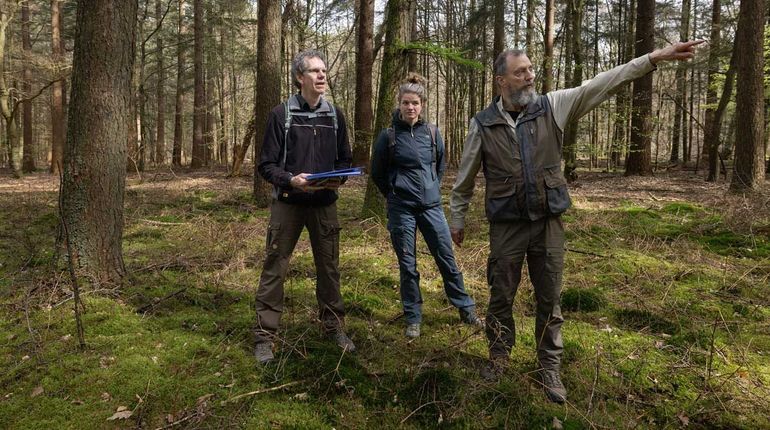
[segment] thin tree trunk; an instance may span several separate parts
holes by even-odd
[[[32,101],[29,99],[31,90],[32,71],[29,64],[29,56],[31,55],[30,20],[30,14],[28,2],[21,3],[22,23],[22,30],[21,34],[22,40],[22,48],[24,52],[23,71],[22,92],[25,99],[22,103],[23,143],[23,156],[22,171],[27,173],[36,171],[33,142],[32,117]]]
[[[545,0],[546,15],[545,20],[545,29],[544,42],[545,40],[543,67],[543,80],[541,93],[545,94],[551,91],[553,87],[553,58],[554,36],[554,23],[555,9],[554,0]]]
[[[183,113],[184,69],[184,46],[183,42],[184,36],[184,0],[178,0],[178,7],[177,42],[177,72],[175,102],[174,129],[174,136],[172,152],[172,165],[178,167],[182,165],[182,159],[183,130],[182,117]]]
[[[199,168],[205,165],[206,159],[206,144],[204,140],[206,116],[204,53],[204,23],[203,16],[204,12],[203,5],[203,0],[193,0],[194,12],[194,93],[193,126],[192,157],[191,168]]]
[[[51,163],[49,171],[57,177],[60,173],[60,168],[63,162],[63,157],[65,137],[64,92],[64,88],[65,84],[63,80],[58,80],[52,84],[51,92]],[[58,70],[62,65],[62,48],[61,29],[60,25],[61,21],[61,0],[51,0],[51,36],[52,60]]]
[[[158,74],[156,99],[157,103],[156,134],[155,150],[155,161],[156,165],[161,165],[165,164],[165,113],[166,109],[165,92],[165,85],[166,75],[164,65],[164,41],[162,35],[162,27],[163,13],[161,5],[161,0],[156,0],[155,9],[156,21],[158,26],[156,43],[157,49],[157,66]]]

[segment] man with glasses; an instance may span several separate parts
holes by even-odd
[[[560,378],[560,368],[563,345],[561,334],[562,317],[560,304],[565,238],[561,215],[571,204],[561,167],[563,130],[568,123],[581,117],[608,98],[615,89],[654,70],[660,61],[692,59],[695,46],[703,41],[675,43],[600,74],[578,87],[538,95],[535,90],[535,75],[532,64],[523,50],[507,50],[499,54],[494,64],[495,79],[501,95],[471,120],[458,173],[450,198],[450,227],[453,240],[460,247],[464,238],[464,220],[472,196],[476,174],[482,166],[486,183],[485,210],[489,223],[490,251],[487,268],[487,279],[490,286],[490,298],[486,322],[486,333],[489,344],[489,362],[481,371],[482,378],[498,380],[507,366],[511,350],[516,340],[512,306],[521,277],[522,264],[526,257],[536,300],[535,340],[540,373],[547,398],[560,404],[566,401],[567,392]]]
[[[319,317],[326,335],[345,351],[354,352],[356,347],[344,331],[344,309],[340,289],[339,258],[339,225],[336,207],[338,180],[328,180],[321,185],[308,180],[309,174],[349,168],[352,160],[345,119],[342,112],[323,98],[327,84],[325,59],[321,52],[314,50],[299,52],[292,62],[291,79],[299,91],[282,104],[275,107],[269,115],[258,167],[259,175],[275,186],[266,241],[266,255],[256,297],[256,341],[255,356],[260,365],[274,360],[273,345],[283,309],[285,280],[291,255],[303,229],[308,229],[316,271],[316,296],[319,307]]]

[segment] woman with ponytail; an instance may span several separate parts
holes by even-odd
[[[462,274],[458,268],[453,253],[450,231],[441,204],[440,184],[445,168],[445,147],[436,126],[425,121],[421,114],[427,99],[424,77],[412,73],[398,88],[398,108],[394,111],[391,126],[381,132],[375,144],[370,172],[373,180],[387,201],[388,229],[399,264],[400,274],[400,294],[407,326],[405,333],[407,337],[417,338],[420,334],[422,296],[420,292],[416,258],[416,230],[420,230],[442,276],[445,293],[452,305],[459,309],[462,322],[482,328],[483,323],[476,313],[474,302],[465,290]]]

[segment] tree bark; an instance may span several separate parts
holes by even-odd
[[[255,153],[257,157],[254,164],[253,196],[258,206],[266,208],[270,200],[270,188],[268,183],[258,174],[257,169],[262,148],[262,143],[266,130],[266,121],[272,108],[281,102],[281,27],[282,23],[280,2],[269,0],[259,0],[257,55],[257,92],[259,99],[255,101],[255,120],[254,124],[255,134]]]
[[[763,72],[764,64],[764,32],[765,4],[763,0],[741,0],[736,34],[737,76],[736,111],[736,127],[740,132],[740,138],[735,141],[735,160],[733,176],[730,185],[730,191],[741,192],[758,189],[765,179],[764,106]]]
[[[545,0],[546,15],[545,20],[545,29],[544,40],[545,44],[544,48],[543,71],[543,81],[541,90],[542,94],[546,94],[553,89],[553,59],[554,37],[554,21],[555,11],[554,0]]]
[[[398,45],[410,42],[399,38],[412,32],[405,33],[402,27],[409,12],[408,2],[401,0],[388,0],[384,25],[386,29],[385,40],[383,47],[385,49],[381,66],[378,102],[375,120],[374,130],[380,130],[388,127],[391,117],[397,84],[407,63],[407,59],[403,50],[398,49]],[[385,211],[384,199],[380,194],[370,176],[367,181],[367,186],[362,211],[362,217],[366,218],[373,217],[384,219]]]
[[[0,9],[0,113],[5,121],[6,140],[8,148],[9,162],[12,174],[16,178],[21,178],[22,174],[22,151],[18,127],[18,117],[15,104],[13,100],[17,93],[12,84],[10,87],[6,81],[7,72],[6,68],[5,55],[6,39],[8,27],[16,12],[20,2],[18,0],[5,4],[3,9]]]
[[[64,91],[65,83],[63,80],[58,80],[52,85],[51,92],[51,159],[50,172],[57,176],[60,174],[60,168],[63,162],[63,157],[65,137]],[[58,72],[62,66],[62,61],[61,14],[61,0],[51,0],[51,34],[52,60]]]
[[[36,168],[34,155],[32,121],[32,100],[29,99],[31,90],[32,72],[29,59],[32,47],[30,33],[30,14],[28,2],[23,2],[21,6],[22,22],[22,48],[24,52],[22,91],[24,99],[22,103],[23,143],[23,154],[22,171],[25,173],[34,172]]]
[[[68,231],[68,240],[78,270],[97,283],[119,282],[126,272],[122,256],[123,210],[125,183],[127,137],[131,128],[132,78],[135,48],[137,1],[114,2],[107,0],[80,1],[77,6],[77,33],[74,47],[71,102],[65,154],[62,187],[61,212]]]
[[[156,43],[157,49],[157,64],[158,76],[156,93],[157,103],[156,130],[155,155],[155,165],[161,165],[165,164],[165,113],[166,108],[165,93],[165,84],[166,76],[164,62],[164,41],[162,35],[162,31],[163,11],[161,5],[161,0],[156,0],[155,9],[156,22],[158,27]]]
[[[652,113],[652,74],[648,74],[633,81],[633,94],[630,147],[626,165],[625,175],[652,175],[651,153]],[[647,54],[654,49],[654,34],[655,0],[639,0],[637,7],[635,57]]]
[[[567,69],[571,69],[571,72],[567,78],[571,87],[578,87],[582,83],[583,69],[583,47],[581,36],[585,2],[582,0],[568,0],[569,22],[569,42],[567,60]],[[566,179],[571,182],[577,179],[577,147],[578,119],[567,124],[564,136],[563,147],[563,157],[565,161],[564,170],[564,174]],[[574,69],[569,66],[574,65]]]
[[[182,114],[183,116],[184,68],[184,0],[178,0],[177,46],[177,72],[175,102],[174,127],[174,136],[172,152],[172,165],[178,167],[182,165],[181,157],[182,153],[183,133]]]
[[[717,102],[717,77],[719,73],[720,64],[721,26],[721,0],[712,0],[712,6],[711,25],[710,32],[707,85],[706,96],[706,104],[704,124],[704,154],[706,154],[703,161],[708,164],[708,174],[707,181],[716,181],[718,177],[716,160],[712,160],[718,148],[721,125],[721,118],[719,119],[720,125],[718,128],[713,127],[717,121],[715,116],[716,110],[714,106]]]
[[[193,125],[192,157],[191,168],[199,168],[205,165],[206,155],[206,144],[204,139],[206,115],[205,84],[204,79],[205,68],[204,61],[204,30],[205,32],[203,17],[204,12],[203,5],[203,0],[193,0],[194,14],[194,23],[193,27],[194,37],[194,92]]]
[[[682,62],[677,64],[675,79],[676,83],[676,91],[674,97],[674,120],[671,147],[670,162],[675,163],[679,161],[680,153],[678,148],[686,146],[687,134],[685,128],[686,121],[685,120],[686,111],[685,102],[687,99],[687,65]],[[681,11],[680,41],[686,41],[689,37],[690,11],[690,0],[682,0]],[[683,163],[688,163],[686,158]]]
[[[368,166],[373,132],[372,127],[373,115],[372,100],[373,35],[374,15],[374,0],[360,0],[360,7],[358,11],[358,27],[356,69],[356,89],[355,112],[355,135],[353,153],[353,166]]]

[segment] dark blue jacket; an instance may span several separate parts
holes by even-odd
[[[434,160],[430,131],[426,122],[421,119],[411,127],[401,119],[397,109],[393,114],[392,126],[395,132],[395,146],[391,151],[387,130],[383,130],[376,141],[372,158],[370,174],[377,187],[386,198],[389,205],[394,204],[416,208],[430,208],[441,204],[441,196],[440,183],[445,169],[444,146],[440,133],[436,129],[436,155]]]

